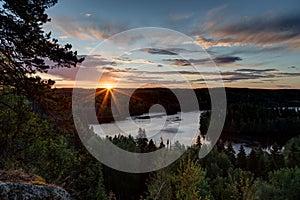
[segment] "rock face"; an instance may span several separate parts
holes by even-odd
[[[11,183],[9,182],[0,182],[0,200],[71,200],[70,194],[63,189],[55,186],[34,185],[30,184]]]
[[[4,170],[0,170],[0,200],[70,200],[71,198],[69,193],[63,189],[57,186],[51,184],[47,184],[43,178],[39,176],[32,174],[26,173],[21,169],[17,170],[10,170],[6,171]]]

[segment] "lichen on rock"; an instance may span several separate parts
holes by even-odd
[[[3,200],[42,200],[46,199],[57,200],[70,200],[71,198],[68,192],[67,193],[64,189],[54,186],[46,186],[38,185],[24,184],[5,182],[0,182],[0,199]]]
[[[32,174],[25,173],[23,170],[11,170],[7,171],[3,170],[0,170],[0,200],[58,200],[70,200],[71,198],[70,194],[64,189],[57,186],[51,184],[47,184],[43,178],[39,176]]]

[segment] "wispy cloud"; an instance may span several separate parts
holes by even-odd
[[[141,50],[143,51],[151,54],[155,54],[168,55],[178,55],[178,54],[170,50],[164,49],[147,48],[145,48],[143,49]]]
[[[281,72],[277,74],[281,77],[300,77],[300,73],[286,72]]]
[[[65,17],[61,17],[56,16],[52,20],[55,27],[59,30],[66,36],[70,38],[74,38],[86,40],[97,39],[104,39],[112,35],[120,32],[126,29],[124,25],[120,23],[109,20],[105,20],[88,19],[90,20],[86,21],[83,19],[78,19]]]
[[[265,78],[274,78],[275,76],[276,75],[268,74],[258,74],[244,73],[238,72],[232,71],[234,72],[227,71],[229,72],[223,72],[221,73],[222,79],[223,81],[228,83],[231,82],[241,81],[250,80],[255,80]],[[215,78],[212,76],[204,76],[206,77],[205,81],[220,81],[220,78]],[[200,79],[196,79],[191,81],[194,82],[203,83],[204,81],[204,79],[202,78]],[[213,75],[212,73],[211,75]]]
[[[224,82],[230,83],[238,81],[253,80],[258,83],[261,82],[275,81],[275,83],[278,78],[287,78],[300,77],[300,73],[294,73],[282,72],[276,69],[237,69],[239,70],[221,72],[222,78]],[[207,81],[215,81],[220,79],[218,78],[214,78],[213,75],[217,75],[215,73],[211,72],[202,72],[200,73],[207,76],[204,77],[208,77],[204,80]],[[202,78],[200,79],[196,79],[192,80],[192,82],[203,83],[204,81]]]
[[[80,65],[85,67],[94,68],[101,67],[105,65],[115,66],[118,64],[114,61],[110,61],[104,58],[100,55],[92,55],[84,56],[86,55],[82,55],[79,57],[84,57],[85,59]]]
[[[191,62],[185,59],[163,59],[163,61],[171,62],[170,63],[171,65],[176,66],[191,66]]]
[[[163,61],[166,61],[171,63],[171,65],[176,66],[184,66],[199,65],[207,63],[211,63],[213,61],[218,65],[222,65],[231,64],[235,62],[243,60],[242,59],[242,58],[235,56],[218,56],[211,59],[207,58],[201,59],[188,59],[190,60],[183,59],[163,59]]]
[[[227,7],[227,4],[225,4],[211,9],[207,12],[207,16],[210,17],[214,16],[215,15]]]
[[[271,14],[254,17],[243,18],[237,21],[226,24],[217,24],[206,33],[206,37],[200,34],[195,34],[196,40],[202,45],[207,48],[214,46],[228,46],[237,45],[235,46],[251,45],[264,46],[281,45],[291,50],[300,50],[300,14],[283,15],[269,15]]]
[[[104,60],[104,58],[96,57],[89,62],[91,70],[89,74],[86,78],[86,81],[95,80],[101,75],[101,82],[115,82],[121,81],[131,86],[135,83],[154,84],[168,84],[180,87],[180,85],[187,81],[181,81],[180,77],[189,77],[190,82],[195,85],[200,84],[204,84],[208,81],[221,81],[219,74],[225,83],[230,83],[246,81],[254,83],[262,83],[271,81],[280,84],[277,79],[284,78],[284,79],[291,78],[295,78],[300,77],[300,73],[294,73],[286,72],[271,68],[265,69],[251,69],[249,68],[237,69],[233,71],[225,71],[220,73],[208,71],[201,71],[203,72],[184,70],[164,70],[163,66],[160,71],[148,71],[130,67],[124,68],[119,68],[118,65],[109,65],[110,62]],[[57,82],[63,81],[74,80],[80,67],[88,67],[85,65],[77,68],[65,69],[53,69],[49,70],[49,74],[58,77]],[[92,67],[97,59],[104,64],[102,67]],[[205,77],[205,80],[202,78]]]
[[[239,57],[235,56],[222,56],[214,58],[214,61],[218,64],[228,64],[233,63],[237,61],[239,61],[243,60]]]
[[[291,88],[291,86],[289,85],[276,85],[276,87],[283,88]]]
[[[119,64],[125,63],[138,64],[151,64],[151,65],[155,63],[147,59],[135,59],[123,58],[117,57],[112,59]]]
[[[80,68],[88,68],[90,71],[91,72],[87,78],[88,81],[91,77],[97,76],[100,75],[96,72],[104,66],[116,66],[116,63],[114,62],[109,61],[99,55],[88,55],[90,56],[82,55],[78,56],[80,57],[84,57],[85,59],[84,61],[75,68],[55,68],[48,70],[48,74],[55,75],[61,77],[66,80],[75,80],[76,76],[77,73]]]
[[[299,69],[295,66],[289,66],[288,69]]]
[[[180,13],[182,14],[176,13],[178,14],[170,14],[169,16],[170,20],[175,21],[179,21],[186,20],[193,16],[193,14],[191,13]]]
[[[244,72],[253,73],[257,73],[272,72],[277,72],[280,70],[274,69],[238,69],[234,71],[239,72]]]

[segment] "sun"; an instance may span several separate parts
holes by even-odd
[[[109,90],[113,89],[113,86],[111,85],[107,84],[103,87],[105,87],[105,89]]]

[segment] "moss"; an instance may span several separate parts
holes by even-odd
[[[23,170],[7,170],[9,171],[0,170],[0,199],[8,200],[13,199],[18,199],[23,200],[32,199],[34,200],[41,199],[68,200],[71,198],[68,192],[61,188],[57,186],[50,184],[46,183],[42,177],[32,174],[25,173]]]
[[[6,170],[0,170],[0,181],[5,182],[20,183],[27,184],[25,183],[32,184],[43,185],[47,185],[47,184],[43,178],[37,175],[31,174],[25,172],[21,169],[17,170],[10,170],[4,171]]]

